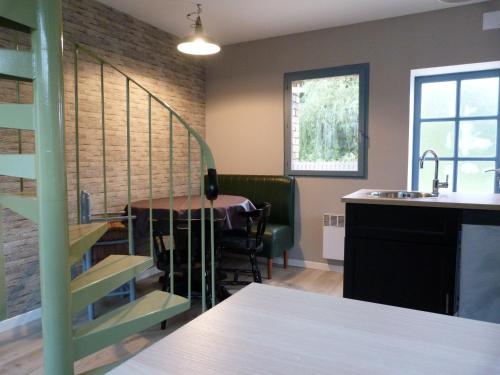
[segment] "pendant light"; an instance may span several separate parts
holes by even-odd
[[[202,11],[201,4],[197,4],[197,10],[193,12],[188,14],[187,18],[195,23],[191,26],[194,28],[194,34],[184,39],[178,44],[177,49],[181,52],[186,54],[195,55],[210,55],[218,53],[221,49],[219,45],[206,35],[204,34],[200,15]]]

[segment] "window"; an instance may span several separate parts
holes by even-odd
[[[365,177],[367,170],[366,158],[369,64],[355,65],[285,74],[285,173],[289,175],[305,175],[351,177]]]
[[[500,167],[499,117],[500,69],[486,71],[448,74],[415,78],[414,126],[412,172],[412,189],[428,191],[432,186],[434,167],[430,162],[421,170],[418,164],[419,158],[426,149],[433,149],[440,158],[439,180],[444,181],[449,174],[449,188],[442,191],[470,193],[485,193],[500,192],[493,173],[485,173],[486,170]]]

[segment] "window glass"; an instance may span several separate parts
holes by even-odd
[[[457,86],[455,81],[449,81],[447,82],[431,82],[422,84],[421,93],[422,100],[421,101],[421,119],[438,118],[446,118],[455,116],[456,108],[456,92]]]
[[[459,156],[464,157],[496,157],[497,129],[498,120],[477,120],[475,121],[461,121],[459,131]]]
[[[434,150],[440,157],[451,157],[454,155],[455,133],[455,122],[424,122],[421,124],[420,137],[421,137],[420,144],[420,156],[427,150],[430,149]]]
[[[285,76],[286,118],[288,132],[287,143],[286,168],[288,174],[344,176],[364,176],[365,139],[362,135],[366,133],[366,99],[364,87],[367,83],[367,66],[363,65],[306,72],[290,73]]]
[[[485,173],[486,170],[495,168],[495,161],[458,161],[458,172],[457,191],[464,193],[494,193],[494,173]]]
[[[499,77],[494,77],[492,78],[471,79],[463,80],[461,83],[461,103],[460,114],[462,117],[473,116],[485,116],[498,115],[499,85]]]

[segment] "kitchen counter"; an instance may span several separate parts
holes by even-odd
[[[466,209],[489,210],[496,210],[500,211],[500,194],[477,194],[451,193],[443,192],[437,197],[411,199],[407,198],[400,199],[373,197],[369,195],[371,192],[388,190],[386,189],[362,189],[345,196],[341,200],[345,203],[372,204],[387,205],[433,207],[440,208],[455,208]]]

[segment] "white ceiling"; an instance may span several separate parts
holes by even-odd
[[[206,33],[224,45],[259,39],[374,20],[446,8],[454,5],[443,3],[437,0],[199,0],[203,5],[202,19]],[[166,31],[178,36],[186,36],[191,32],[190,23],[185,17],[187,13],[194,10],[196,1],[184,0],[98,0],[98,1],[126,13]],[[463,4],[482,2],[486,0],[470,0]]]

